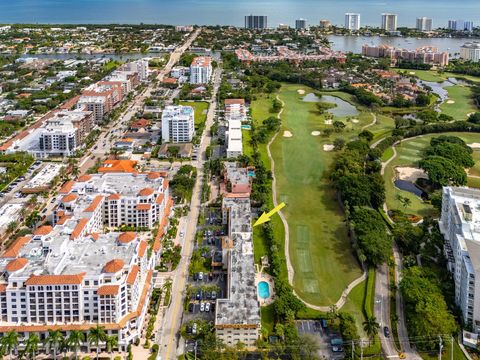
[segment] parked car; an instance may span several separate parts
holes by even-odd
[[[208,301],[205,306],[205,312],[210,312],[210,309],[211,305]]]
[[[192,327],[188,325],[186,327],[186,332],[187,334],[191,334],[192,332]]]
[[[197,325],[195,322],[192,327],[192,333],[194,336],[197,332]]]
[[[211,299],[214,300],[216,300],[217,296],[217,295],[216,291],[212,291],[211,295]]]
[[[194,305],[193,303],[189,303],[188,310],[188,311],[192,313],[194,310]]]
[[[384,333],[385,337],[389,338],[390,336],[390,332],[388,327],[386,325],[383,330],[384,330]]]
[[[198,275],[199,274],[195,273],[193,275],[193,280],[196,281],[198,280]]]
[[[196,296],[196,300],[200,300],[202,295],[201,291],[197,291]]]
[[[211,292],[210,291],[206,291],[205,295],[206,293],[206,299],[211,299]]]
[[[205,304],[206,303],[202,302],[200,304],[200,312],[204,312],[205,310]]]
[[[204,276],[203,272],[199,272],[198,275],[198,279],[199,281],[203,281],[204,277]]]

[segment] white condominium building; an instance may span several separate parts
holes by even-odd
[[[445,239],[444,246],[444,251],[448,261],[448,269],[452,273],[455,285],[455,300],[461,311],[465,323],[472,325],[474,331],[480,334],[480,190],[467,188],[449,187],[443,187],[442,210],[440,224],[440,230]]]
[[[0,268],[3,275],[0,281],[0,303],[1,315],[0,332],[4,333],[13,330],[21,334],[21,341],[35,332],[43,341],[51,330],[59,330],[67,335],[72,329],[87,332],[90,328],[99,325],[105,328],[107,334],[118,336],[119,347],[125,352],[127,345],[140,338],[152,288],[152,279],[155,257],[148,257],[148,244],[134,233],[123,233],[113,232],[106,234],[88,233],[74,234],[79,220],[70,219],[61,225],[40,227],[32,234],[16,239],[0,258]]]
[[[146,81],[148,80],[149,70],[149,64],[148,60],[144,59],[140,59],[142,60],[132,61],[134,62],[129,62],[123,65],[122,68],[123,69],[136,72],[138,74],[140,81]]]
[[[358,31],[360,28],[360,23],[361,15],[357,13],[346,13],[345,16],[345,29],[352,31]]]
[[[228,129],[226,132],[227,154],[227,158],[235,158],[243,154],[243,152],[241,122],[240,120],[230,120],[228,123]]]
[[[381,28],[386,31],[391,32],[396,31],[397,29],[397,14],[383,13],[382,15]]]
[[[432,31],[432,19],[430,18],[424,17],[420,17],[416,19],[416,29],[419,31],[428,32]]]
[[[59,119],[54,118],[47,120],[39,139],[39,152],[42,156],[38,157],[46,157],[50,156],[57,157],[66,157],[73,156],[79,144],[79,139],[77,139],[77,129],[73,126],[72,122],[64,122]]]
[[[223,224],[228,224],[228,237],[223,241],[224,265],[227,269],[227,294],[226,299],[217,299],[215,318],[215,324],[216,334],[226,345],[231,346],[241,342],[251,349],[260,335],[260,308],[255,281],[256,274],[254,261],[250,201],[248,194],[237,195],[233,194],[227,194],[222,203]]]
[[[202,57],[198,57],[194,58],[190,67],[190,84],[207,84],[210,80],[212,73],[213,69],[212,71],[211,57],[206,56]]]
[[[243,99],[225,99],[224,103],[225,107],[225,120],[229,121],[232,120],[238,120],[243,121],[247,120],[247,110],[245,104],[245,100]]]
[[[194,109],[189,106],[166,106],[162,114],[162,141],[174,143],[191,142],[195,133],[194,122]]]
[[[107,100],[105,96],[81,96],[77,104],[77,108],[81,110],[85,110],[93,112],[94,118],[95,123],[99,123],[103,122],[104,116],[109,110],[107,103]]]
[[[479,62],[480,60],[480,42],[474,42],[468,42],[461,46],[460,49],[460,58],[466,61]]]
[[[172,203],[169,194],[168,180],[156,173],[141,174],[135,173],[105,173],[99,174],[83,175],[76,180],[68,183],[59,191],[60,195],[54,214],[54,224],[61,223],[70,217],[85,219],[84,227],[94,231],[100,231],[104,227],[115,228],[125,225],[143,228],[153,228],[156,222],[161,223],[169,214]]]

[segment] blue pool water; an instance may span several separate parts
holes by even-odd
[[[248,176],[250,177],[254,177],[255,176],[255,172],[253,170],[249,170],[248,172]]]
[[[263,281],[258,283],[258,293],[260,298],[262,299],[266,299],[270,297],[270,294],[269,285],[267,282]]]
[[[241,129],[250,130],[251,130],[251,126],[249,125],[241,125]]]

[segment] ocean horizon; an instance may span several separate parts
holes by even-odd
[[[381,13],[386,12],[398,14],[398,26],[414,27],[416,18],[422,16],[433,18],[433,27],[446,27],[449,19],[459,19],[473,21],[476,25],[480,25],[480,0],[462,0],[461,3],[448,0],[405,0],[401,1],[365,0],[223,0],[16,0],[12,1],[0,0],[0,23],[9,24],[13,23],[72,24],[141,24],[139,23],[178,25],[194,24],[199,25],[224,25],[243,26],[245,14],[268,15],[268,27],[275,27],[280,23],[294,25],[295,19],[306,18],[309,25],[317,25],[320,19],[328,19],[334,24],[342,26],[345,12],[356,12],[361,14],[361,25],[380,26]]]

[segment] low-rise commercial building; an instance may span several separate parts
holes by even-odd
[[[194,124],[194,109],[189,106],[166,106],[162,114],[162,141],[175,143],[190,142],[192,141],[195,131]]]
[[[453,187],[443,187],[443,193],[441,219],[439,223],[441,232],[445,238],[444,247],[444,252],[448,262],[448,270],[452,273],[455,286],[455,302],[461,311],[464,322],[472,326],[475,333],[480,333],[480,190],[476,189]]]
[[[50,190],[51,189],[53,180],[59,175],[61,170],[65,166],[60,163],[48,163],[32,178],[27,182],[21,190],[24,193],[38,193]]]

